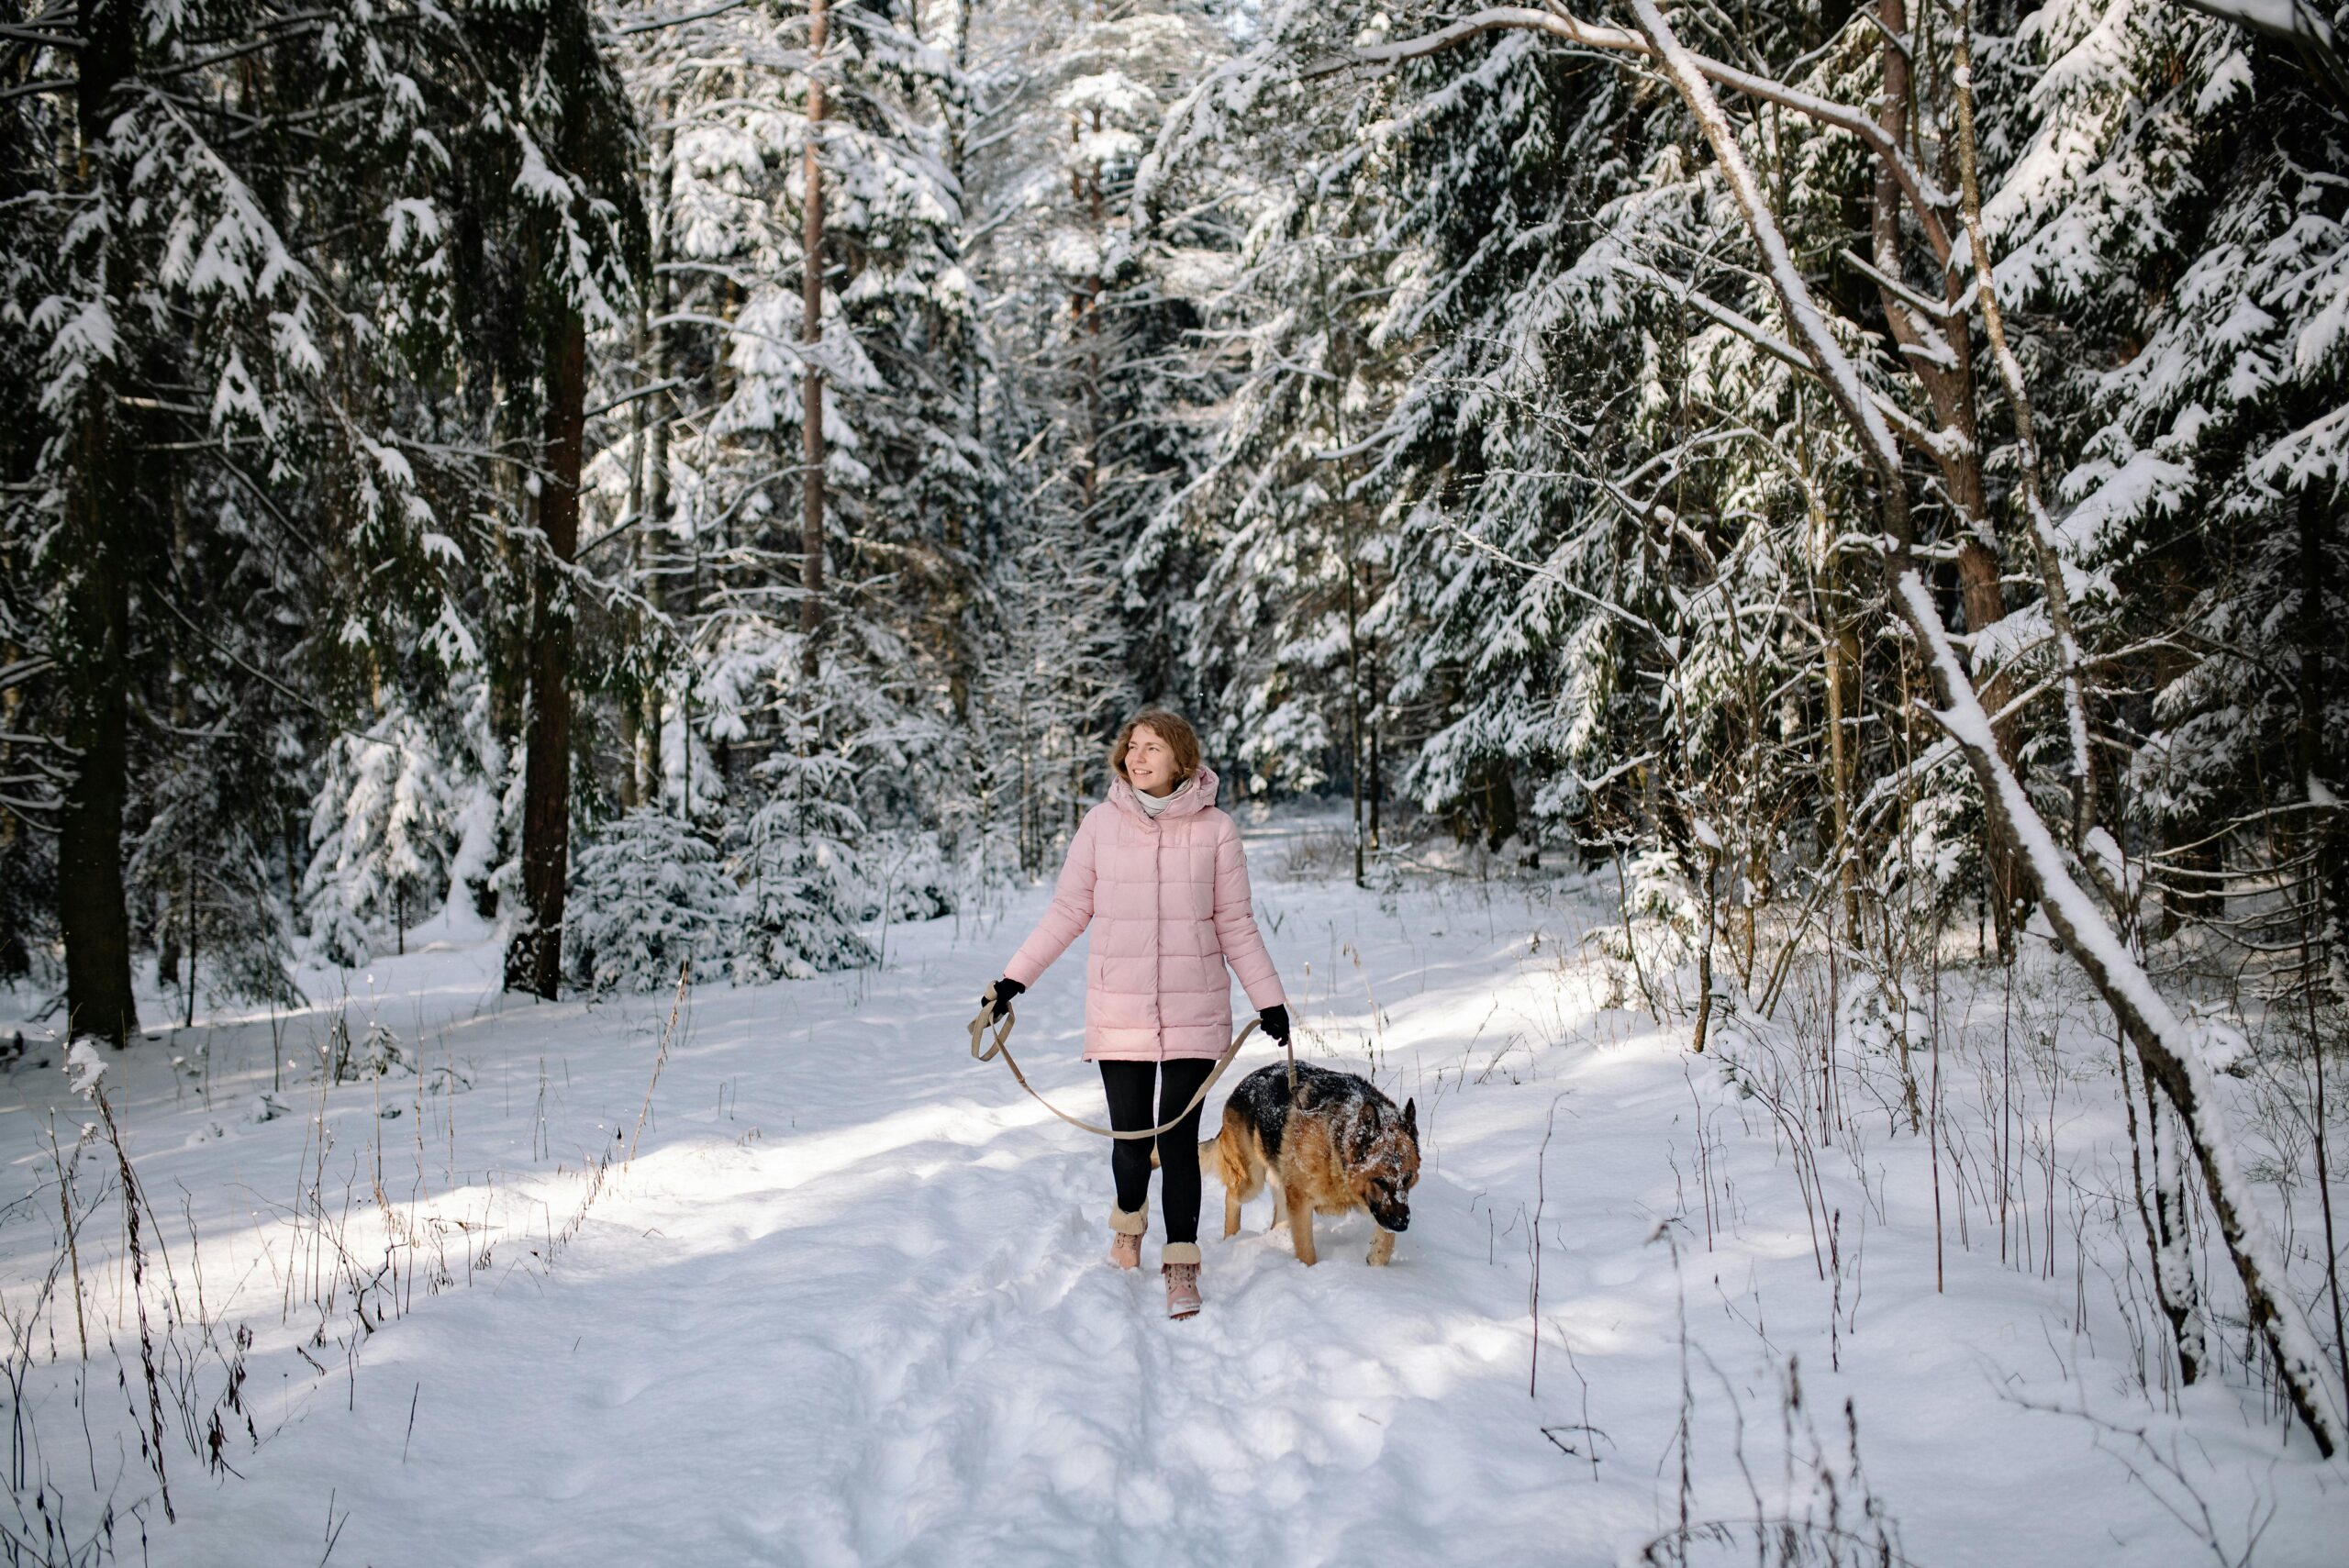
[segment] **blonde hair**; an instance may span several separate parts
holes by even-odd
[[[1125,755],[1135,729],[1147,727],[1166,743],[1172,752],[1179,780],[1189,778],[1201,766],[1202,757],[1199,741],[1191,725],[1179,716],[1162,709],[1150,708],[1134,715],[1122,726],[1109,750],[1108,762],[1114,775],[1131,783],[1125,765]]]

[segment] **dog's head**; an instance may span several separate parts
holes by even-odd
[[[1419,1155],[1415,1101],[1408,1100],[1398,1115],[1389,1103],[1369,1105],[1362,1129],[1366,1135],[1353,1166],[1354,1193],[1381,1228],[1391,1232],[1403,1232],[1409,1225],[1408,1194],[1419,1176]]]

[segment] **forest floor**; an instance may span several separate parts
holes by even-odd
[[[1201,1318],[1165,1319],[1152,1235],[1139,1275],[1106,1266],[1107,1145],[1057,1122],[965,1046],[974,1001],[1042,907],[1042,887],[887,935],[885,968],[757,989],[693,988],[654,1081],[671,997],[540,1005],[500,994],[488,933],[441,920],[363,973],[303,975],[315,1006],[290,1018],[224,1012],[112,1059],[102,1082],[144,1196],[150,1405],[112,1147],[85,1142],[76,1174],[77,1259],[64,1256],[51,1124],[68,1161],[93,1115],[37,1030],[0,1092],[0,1304],[13,1330],[16,1533],[61,1518],[68,1544],[97,1540],[107,1499],[116,1556],[159,1564],[1520,1564],[1663,1562],[1878,1562],[1877,1541],[1922,1564],[2333,1562],[2349,1523],[2349,1470],[2320,1462],[2243,1371],[2238,1329],[2220,1383],[2169,1391],[2126,1193],[2128,1148],[2110,1041],[2039,943],[2019,973],[1953,964],[1941,1009],[1943,1139],[1912,1133],[1895,1054],[1854,1039],[1824,1073],[1791,1032],[1727,1021],[1705,1056],[1602,943],[1618,929],[1613,881],[1421,867],[1382,895],[1350,885],[1330,817],[1248,823],[1260,917],[1312,1058],[1365,1072],[1419,1109],[1424,1170],[1392,1268],[1366,1268],[1367,1217],[1320,1221],[1321,1265],[1300,1267],[1260,1198],[1229,1240],[1208,1181]],[[1015,1049],[1041,1091],[1081,1116],[1098,1112],[1097,1074],[1080,1061],[1082,950],[1024,997]],[[356,1043],[402,1056],[384,1076],[329,1084],[318,1065],[339,1006]],[[158,1430],[176,1523],[165,1523],[140,1430]],[[1831,1140],[1799,1155],[1786,1129],[1824,1115]],[[222,1471],[198,1458],[219,1414]],[[1252,1040],[1234,1073],[1278,1057]]]

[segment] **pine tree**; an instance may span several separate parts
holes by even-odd
[[[518,0],[506,16],[476,16],[473,36],[495,94],[476,121],[493,168],[513,169],[509,190],[475,190],[507,246],[525,329],[518,367],[533,372],[540,424],[528,542],[529,625],[523,639],[528,687],[520,876],[523,906],[507,952],[506,984],[551,998],[559,990],[572,808],[572,683],[577,587],[570,573],[580,546],[580,488],[585,456],[588,333],[618,328],[629,314],[636,272],[645,264],[642,216],[633,178],[637,143],[633,106],[602,48],[601,28],[587,0]]]
[[[950,61],[888,7],[829,5],[818,52],[810,12],[738,11],[640,34],[627,64],[633,92],[664,106],[673,132],[651,199],[667,305],[637,351],[683,385],[663,396],[667,433],[630,461],[664,466],[627,487],[667,513],[652,519],[647,560],[688,662],[678,687],[685,736],[661,743],[678,758],[670,781],[722,838],[737,876],[760,884],[770,909],[854,902],[829,889],[868,822],[929,819],[954,790],[958,745],[941,723],[970,678],[963,614],[977,577],[971,532],[995,482],[970,395],[978,295],[959,261],[960,193],[946,166],[946,127],[963,91]],[[816,917],[804,934],[769,928],[751,940],[771,963],[851,962],[859,951]],[[851,758],[823,786],[848,790],[831,815],[799,780]]]
[[[15,393],[38,423],[13,450],[6,525],[27,585],[9,601],[10,635],[47,662],[18,711],[61,784],[27,815],[58,833],[57,890],[70,1029],[126,1043],[134,1026],[128,980],[134,923],[124,886],[124,844],[137,846],[149,797],[171,807],[177,851],[145,862],[230,864],[250,847],[276,865],[298,789],[210,790],[171,784],[163,759],[193,754],[144,730],[159,714],[225,745],[276,742],[327,707],[326,696],[439,596],[441,546],[422,453],[395,435],[406,363],[449,280],[435,265],[433,186],[445,156],[417,83],[419,61],[450,38],[446,14],[392,17],[374,6],[292,19],[235,0],[198,8],[93,0],[74,34],[7,44],[35,72],[72,83],[70,102],[45,89],[10,99],[12,220],[1,272],[33,351],[11,363]],[[253,613],[209,627],[189,608],[210,593]],[[284,910],[255,907],[249,917],[264,945]]]
[[[1999,284],[2026,316],[2034,376],[2051,384],[2069,466],[2058,487],[2087,606],[2125,647],[2151,700],[2124,706],[2130,757],[2115,783],[2123,822],[2143,833],[2167,917],[2200,917],[2252,944],[2289,950],[2287,975],[2349,997],[2340,965],[2349,859],[2339,784],[2349,775],[2349,684],[2341,680],[2337,628],[2349,604],[2349,533],[2336,497],[2349,469],[2348,252],[2335,172],[2349,160],[2339,122],[2297,56],[2235,25],[2161,7],[2125,12],[2070,3],[2017,17],[1985,50],[2000,92],[1989,141],[2001,154],[1998,189],[1984,212],[2004,251]],[[2287,896],[2239,924],[2226,917],[2230,878],[2274,878]]]
[[[736,890],[722,873],[716,849],[672,814],[641,806],[606,827],[585,843],[573,866],[565,961],[573,984],[592,992],[659,992],[674,988],[685,963],[707,976],[723,950],[736,905]]]
[[[317,956],[337,964],[357,967],[388,948],[405,951],[405,929],[436,912],[451,891],[452,861],[462,838],[465,795],[447,773],[443,743],[410,714],[395,709],[363,735],[340,735],[328,745],[323,782],[314,803],[309,833],[312,854],[302,882],[303,906]]]
[[[857,847],[866,825],[845,801],[854,796],[852,760],[814,751],[811,736],[800,735],[757,767],[765,798],[737,833],[731,868],[740,898],[737,927],[732,935],[732,974],[738,983],[753,984],[870,964],[876,954],[853,927],[862,915]]]

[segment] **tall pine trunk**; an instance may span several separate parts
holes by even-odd
[[[638,532],[646,538],[651,570],[639,577],[639,591],[657,611],[664,606],[663,577],[671,538],[670,439],[674,393],[663,393],[651,407],[642,479],[645,516]],[[664,781],[662,761],[664,674],[657,671],[640,684],[636,695],[641,710],[633,763],[640,803],[657,807],[662,801]],[[657,224],[653,235],[652,316],[665,319],[672,305],[668,277],[658,266],[669,259],[673,223],[663,208],[653,203]],[[665,95],[660,100],[653,162],[656,184],[666,179],[674,160],[674,101]],[[669,328],[649,328],[651,378],[654,384],[666,384],[675,373]]]
[[[98,382],[90,388],[79,419],[63,539],[72,560],[61,635],[54,639],[68,696],[65,738],[74,755],[59,819],[58,901],[65,952],[69,1032],[103,1038],[125,1047],[138,1029],[132,991],[122,842],[128,769],[128,591],[119,539],[117,501],[105,479],[112,471],[111,387]]]
[[[826,0],[812,0],[807,121],[803,154],[803,338],[811,353],[803,372],[803,506],[802,535],[801,673],[812,684],[818,672],[818,639],[821,628],[825,495],[824,487],[823,384],[813,353],[821,338],[823,279],[823,209],[818,150],[826,107],[821,72],[828,31]]]
[[[122,460],[111,411],[115,392],[109,367],[94,365],[76,418],[59,553],[65,579],[61,622],[51,641],[66,694],[65,740],[73,755],[59,817],[58,909],[65,951],[68,1031],[127,1046],[138,1029],[130,977],[130,935],[125,895],[122,836],[128,786],[129,610],[126,495],[117,478]],[[101,144],[117,87],[134,68],[133,0],[90,0],[83,7],[78,110],[83,183],[110,207],[116,194]],[[91,271],[106,279],[108,313],[117,310],[119,280],[100,256]],[[88,243],[104,248],[108,239],[100,231]]]
[[[1976,633],[2004,618],[2006,608],[2001,561],[1996,549],[1984,471],[1971,333],[1926,315],[1898,290],[1902,194],[1891,162],[1876,160],[1871,233],[1885,321],[1933,410],[1940,428],[1954,437],[1937,451],[1936,461],[1945,492],[1958,517],[1954,571],[1967,631]],[[1876,117],[1890,145],[1909,140],[1913,76],[1907,46],[1898,43],[1910,28],[1906,0],[1877,0],[1883,83]],[[1985,865],[2000,953],[2011,957],[2016,906],[2031,893],[2027,865],[1991,812],[1984,817]],[[1995,715],[2015,695],[2012,678],[2002,671],[1976,671],[1982,705]],[[1970,278],[1951,258],[1943,255],[1944,298],[1949,310],[1961,311]],[[2009,767],[2018,760],[2019,721],[2009,717],[1994,723],[1997,744]]]
[[[651,529],[651,570],[640,578],[640,591],[656,611],[665,605],[663,586],[664,555],[670,539],[669,417],[665,415],[654,420],[650,432],[646,483],[647,520],[642,528]],[[642,683],[637,695],[641,706],[638,747],[632,762],[639,777],[639,795],[643,804],[659,806],[663,795],[663,712],[664,677],[658,673]],[[665,333],[661,333],[655,374],[665,381],[670,373]]]
[[[507,954],[506,986],[552,999],[559,990],[567,871],[571,700],[568,687],[573,624],[563,572],[576,556],[585,387],[584,324],[576,308],[562,307],[548,353],[544,476],[539,506],[543,552],[533,562],[521,865],[525,923]]]
[[[618,792],[623,811],[632,811],[645,804],[642,769],[638,765],[642,744],[640,693],[649,684],[636,661],[647,639],[642,611],[631,606],[621,616],[623,646],[632,651],[618,688],[618,721],[624,764],[618,773]],[[646,399],[640,395],[630,406],[629,473],[624,527],[630,530],[627,545],[627,578],[632,586],[643,581],[645,484],[647,432]],[[636,332],[640,361],[647,336],[645,311],[639,306]]]

